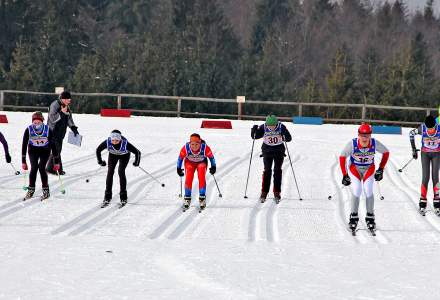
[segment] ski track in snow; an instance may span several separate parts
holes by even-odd
[[[180,205],[170,216],[169,216],[163,221],[148,235],[150,239],[157,239],[165,236],[169,239],[174,240],[180,237],[187,229],[199,214],[203,218],[207,211],[216,203],[217,195],[217,190],[213,178],[210,176],[207,182],[207,191],[211,191],[207,199],[207,207],[202,213],[198,213],[198,205],[193,204],[198,202],[197,196],[193,195],[192,204],[188,210],[183,213]],[[222,165],[217,174],[216,172],[217,178],[221,178],[231,172],[248,158],[244,158],[234,157]],[[221,189],[221,184],[218,179],[219,186]]]
[[[116,205],[110,205],[109,207],[103,208],[100,207],[101,203],[97,203],[97,205],[86,211],[81,214],[70,221],[62,225],[50,233],[54,234],[58,234],[67,230],[73,227],[84,220],[96,213],[101,211],[101,213],[91,219],[84,224],[79,226],[68,234],[70,236],[78,235],[87,230],[93,228],[91,227],[95,225],[118,211],[123,211],[128,210],[130,206],[128,205],[121,209]],[[142,197],[141,190],[149,183],[153,181],[147,174],[144,174],[133,180],[131,179],[127,181],[128,193],[128,198],[130,199],[130,203],[137,203],[137,201],[132,201]],[[152,172],[152,175],[158,177],[171,172],[170,169],[174,164],[169,163],[167,166],[163,166],[166,171],[158,172]],[[143,155],[144,158],[150,156],[154,154],[158,154],[161,152],[151,152]],[[133,184],[134,186],[136,184],[139,183],[138,187],[136,188],[134,192],[131,192]],[[106,167],[101,169],[104,171],[107,171]],[[135,197],[131,198],[133,194]],[[112,200],[115,202],[115,199]]]
[[[189,229],[190,225],[194,222],[197,215],[200,215],[200,218],[205,218],[205,211],[198,213],[198,209],[199,205],[195,203],[199,202],[195,194],[192,203],[194,203],[193,209],[192,210],[190,206],[191,213],[187,216],[185,215],[185,219],[179,224],[177,224],[176,228],[168,235],[168,239],[174,240],[178,238],[183,235],[185,231],[190,231]],[[222,171],[218,173],[216,178],[221,178],[225,176],[235,170],[245,159],[243,158],[236,157],[226,162],[222,167]],[[206,201],[207,205],[206,209],[212,207],[216,204],[218,196],[218,192],[213,179],[211,175],[206,183],[207,191],[211,191]],[[183,216],[185,214],[182,211]]]
[[[49,198],[41,202],[38,196],[41,192],[41,188],[35,190],[35,196],[29,200],[23,201],[23,197],[11,202],[4,205],[0,207],[0,219],[11,215],[26,208],[28,208],[38,203],[44,203],[51,200]],[[63,187],[58,181],[54,188],[51,188],[51,197],[58,192],[63,188],[65,189],[70,186],[78,182],[82,179],[87,178],[91,175],[97,174],[97,170],[92,170],[94,171],[85,172],[68,178],[63,180]],[[98,174],[103,172],[105,169],[97,169],[99,170]]]
[[[339,163],[338,156],[335,155],[335,160],[331,168],[331,174],[332,182],[337,192],[335,196],[330,201],[334,201],[336,197],[337,205],[337,210],[336,214],[337,214],[336,220],[339,226],[341,231],[346,232],[346,236],[351,235],[351,233],[348,227],[349,209],[348,210],[345,208],[346,204],[349,200],[346,195],[349,188],[340,184],[337,180],[337,178],[341,178],[339,170],[338,172]],[[365,238],[357,235],[353,238],[355,242],[364,244],[366,242]]]
[[[277,212],[278,208],[283,202],[283,197],[278,205],[276,204],[273,197],[268,197],[264,203],[261,203],[259,199],[253,200],[256,202],[249,214],[248,237],[248,241],[253,242],[258,241],[262,239],[262,233],[265,232],[266,240],[270,242],[278,242],[280,239],[278,225],[278,216]],[[292,173],[291,172],[290,164],[288,160],[283,166],[283,174],[282,190],[286,189],[288,180],[290,176],[286,175]],[[299,160],[300,156],[298,155],[291,161],[294,163]],[[296,186],[291,184],[290,188],[296,190]],[[266,213],[266,217],[262,216],[263,208]],[[271,183],[271,187],[273,187],[273,177]],[[285,172],[289,170],[289,173]]]
[[[99,208],[101,213],[91,219],[84,224],[78,227],[74,230],[69,233],[69,236],[72,236],[80,234],[91,228],[117,212],[118,212],[118,215],[123,213],[130,209],[130,205],[127,205],[123,208],[119,209],[118,203],[115,205],[111,205],[105,208]],[[143,197],[142,191],[148,184],[153,182],[154,180],[149,178],[148,175],[144,175],[131,182],[132,186],[138,182],[140,182],[133,193],[129,189],[128,193],[129,199],[134,199],[130,201],[135,204]],[[166,171],[158,172],[153,173],[154,176],[160,176],[163,174],[171,173],[170,168],[175,164],[173,163],[166,166],[164,166]],[[134,197],[130,196],[132,195],[137,195]],[[145,180],[145,182],[141,182],[141,181]]]
[[[427,210],[426,216],[422,217],[418,211],[419,207],[418,204],[419,200],[419,196],[418,192],[411,181],[402,173],[398,172],[398,168],[396,162],[390,158],[389,162],[393,170],[387,170],[391,180],[395,187],[397,187],[409,202],[413,204],[414,209],[414,213],[419,220],[423,220],[429,224],[432,229],[440,233],[440,218],[436,216],[433,212],[432,206],[432,202],[428,200],[428,208],[430,207],[432,208]]]
[[[379,187],[386,200],[379,200],[377,182],[375,188],[375,210],[378,228],[376,237],[371,236],[365,225],[365,199],[361,198],[359,230],[353,238],[347,225],[350,211],[350,187],[342,187],[337,153],[356,132],[357,125],[336,125],[310,126],[286,123],[294,138],[291,149],[295,173],[304,202],[299,199],[288,157],[284,160],[283,173],[282,200],[277,206],[271,196],[263,205],[258,200],[263,165],[258,154],[254,152],[249,183],[249,199],[243,199],[249,160],[251,121],[232,121],[234,130],[200,129],[200,119],[135,117],[128,119],[103,119],[98,116],[78,115],[75,120],[87,135],[81,148],[68,145],[63,150],[64,166],[68,168],[64,179],[65,196],[60,193],[62,188],[56,176],[49,175],[51,198],[41,202],[38,197],[22,202],[23,175],[15,176],[11,167],[4,164],[0,171],[0,230],[3,241],[0,245],[1,274],[3,282],[0,298],[11,299],[177,299],[398,299],[437,299],[439,283],[431,278],[438,278],[438,245],[440,241],[440,218],[433,214],[431,198],[427,215],[423,218],[418,211],[420,166],[413,163],[402,173],[397,172],[399,160],[406,160],[408,142],[406,136],[379,136],[393,153]],[[128,205],[118,209],[119,196],[116,192],[109,207],[100,208],[107,169],[96,165],[94,149],[104,133],[119,127],[143,153],[142,162],[150,173],[166,184],[164,189],[148,175],[133,167],[127,168]],[[220,198],[212,176],[207,172],[207,209],[198,214],[198,193],[194,192],[192,206],[184,214],[181,209],[182,199],[177,197],[180,182],[175,170],[176,154],[192,132],[199,132],[215,152],[218,167],[216,177],[224,197]],[[14,161],[18,166],[21,140],[15,133],[29,120],[30,114],[7,112],[12,122],[0,128],[8,140]],[[113,189],[119,191],[116,173]],[[327,192],[334,196],[327,201]],[[198,187],[194,179],[194,191]]]

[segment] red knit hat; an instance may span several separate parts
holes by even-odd
[[[39,121],[44,122],[44,117],[41,111],[37,111],[33,113],[32,118],[32,123],[35,120],[41,120]]]

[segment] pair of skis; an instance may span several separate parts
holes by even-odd
[[[426,212],[427,212],[426,208],[421,208],[420,207],[419,212],[422,216],[426,216]],[[435,208],[434,211],[435,214],[440,217],[440,210],[439,208]]]
[[[189,210],[190,206],[183,205],[182,208],[182,212],[187,212],[185,211]],[[206,205],[204,206],[199,206],[198,211],[200,214],[204,209],[205,211]]]
[[[279,204],[281,200],[281,198],[275,198],[273,199],[276,204]],[[260,198],[260,203],[264,203],[266,202],[266,198]]]
[[[105,208],[105,207],[109,206],[110,202],[111,201],[104,201],[101,206],[101,208]],[[118,209],[120,209],[124,207],[127,203],[128,202],[121,202],[119,203],[118,204]]]
[[[375,228],[367,228],[367,230],[372,236],[376,236],[376,230],[378,230],[374,227]],[[355,226],[354,228],[350,227],[349,230],[351,231],[352,235],[352,236],[356,236],[359,229],[358,230]]]
[[[22,200],[23,202],[34,198],[39,198],[41,202],[42,202],[48,199],[51,196],[40,195],[42,196],[37,197],[39,196],[35,196],[29,197],[30,198],[24,197]]]

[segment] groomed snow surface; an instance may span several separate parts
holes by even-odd
[[[381,201],[375,183],[377,236],[371,237],[365,229],[365,201],[361,202],[358,237],[352,237],[347,227],[350,205],[348,188],[341,189],[341,177],[337,157],[347,142],[356,135],[356,126],[327,125],[317,126],[286,124],[293,136],[293,142],[288,144],[303,200],[299,200],[287,156],[283,170],[282,202],[277,206],[272,199],[263,204],[258,203],[263,165],[260,156],[261,139],[255,143],[247,200],[243,199],[251,147],[250,128],[259,121],[232,121],[234,130],[200,129],[201,119],[162,118],[152,117],[104,118],[94,115],[74,115],[75,120],[84,139],[81,149],[64,142],[63,157],[66,174],[63,178],[66,195],[61,194],[57,177],[50,176],[51,198],[44,202],[34,199],[24,202],[23,175],[15,176],[11,167],[5,163],[1,148],[0,166],[0,299],[311,299],[439,299],[440,219],[432,211],[431,200],[426,218],[417,212],[421,171],[420,160],[411,163],[403,173],[396,171],[411,158],[407,128],[401,136],[374,136],[390,148],[391,154],[380,189],[386,200]],[[193,132],[199,132],[213,150],[217,161],[217,178],[223,197],[219,198],[212,176],[207,174],[208,184],[207,209],[198,214],[197,188],[193,189],[193,206],[185,213],[181,213],[180,180],[176,173],[176,161],[179,150]],[[119,181],[115,173],[112,202],[108,208],[100,209],[104,194],[106,170],[96,163],[95,149],[117,127],[142,153],[141,165],[167,186],[162,187],[130,163],[127,169],[129,201],[126,207],[119,209]],[[20,167],[21,143],[23,131],[30,122],[31,113],[7,113],[10,124],[1,124],[0,129],[8,140],[15,167]],[[39,177],[36,195],[41,193]]]

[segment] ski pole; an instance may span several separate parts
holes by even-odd
[[[165,184],[160,182],[158,179],[144,169],[140,166],[139,167],[142,171],[148,175],[154,180],[158,183],[163,187],[165,187]]]
[[[287,151],[289,160],[293,174],[295,182],[299,197],[300,202],[301,201],[303,200],[300,194],[300,192],[297,181],[293,166],[290,154],[286,141],[284,141],[285,146]]]
[[[60,184],[61,189],[60,190],[61,194],[65,194],[66,192],[66,190],[65,190],[63,182],[60,175],[59,171],[58,170],[56,171],[57,173]]]
[[[182,188],[183,182],[181,181],[183,181],[181,176],[179,176],[180,178],[180,191],[179,198],[182,198]]]
[[[411,158],[403,167],[398,170],[400,172],[402,172],[414,159],[415,158]],[[420,151],[418,148],[416,151]]]
[[[222,193],[221,193],[216,179],[213,173],[212,175],[213,177],[216,185],[217,187],[217,191],[218,189],[219,195],[218,195],[221,199],[222,197]]]
[[[101,170],[102,166],[100,166],[95,172],[88,177],[87,177],[85,181],[87,182],[85,183],[89,183],[91,177],[93,177],[97,175],[100,170]]]
[[[22,188],[24,189],[22,190],[26,190],[24,191],[28,190],[28,186],[26,185],[27,173],[25,172],[24,171],[23,176],[24,183]]]
[[[331,195],[328,196],[328,200],[331,200],[335,195],[336,197],[336,193],[337,195],[339,191],[337,191]],[[342,190],[347,186],[343,185],[344,186],[340,187],[340,190]]]
[[[20,175],[20,171],[18,171],[15,167],[12,162],[10,164],[15,173],[15,175]]]
[[[250,159],[249,164],[247,178],[246,182],[245,193],[244,198],[246,199],[248,198],[247,193],[248,184],[250,172],[252,159],[253,155],[254,144],[255,142],[255,138],[253,138],[252,146],[251,151]]]
[[[378,181],[377,182],[378,191],[380,198],[380,200],[384,200],[384,196],[382,194],[380,189],[380,185]]]

